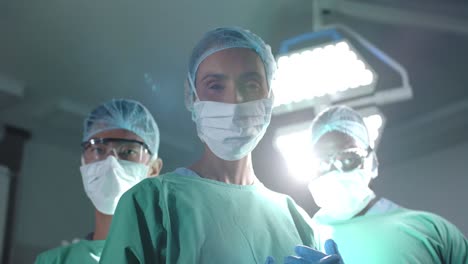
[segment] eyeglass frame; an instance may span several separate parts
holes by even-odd
[[[372,152],[375,150],[371,147],[369,145],[366,149],[358,147],[354,147],[345,149],[339,152],[335,153],[328,158],[329,161],[333,159],[338,155],[346,152],[350,152],[350,150],[358,150],[362,152],[364,151],[367,153],[364,155],[360,155],[356,151],[356,153],[360,158],[360,165],[350,170],[342,170],[342,168],[337,167],[336,164],[336,158],[334,162],[329,162],[328,163],[330,168],[328,170],[321,172],[317,167],[317,174],[319,177],[329,172],[336,170],[340,172],[347,172],[352,171],[358,168],[364,164],[364,160],[369,157]],[[323,160],[325,159],[319,159],[320,163],[325,161]]]
[[[152,154],[152,153],[147,144],[141,141],[132,139],[118,138],[92,138],[80,144],[82,148],[83,153],[91,146],[97,144],[105,144],[109,142],[117,142],[117,141],[121,142],[132,143],[136,143],[142,146],[146,153],[148,153],[151,158]],[[108,156],[110,152],[109,151],[106,155]]]

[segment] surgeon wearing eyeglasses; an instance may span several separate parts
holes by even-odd
[[[123,193],[145,178],[158,175],[162,167],[162,160],[158,157],[159,139],[159,129],[152,115],[143,105],[136,101],[124,99],[113,99],[100,105],[91,112],[85,120],[82,144],[82,165],[80,169],[85,191],[95,208],[95,223],[94,232],[90,233],[86,238],[76,243],[47,251],[39,255],[35,263],[40,264],[44,263],[65,264],[79,264],[98,263],[117,204]]]
[[[321,208],[313,217],[314,232],[318,247],[323,250],[325,241],[331,238],[339,245],[340,253],[347,264],[357,263],[361,264],[370,263],[390,264],[401,263],[468,263],[467,248],[467,240],[457,228],[442,217],[431,213],[406,209],[384,198],[378,197],[369,186],[372,180],[378,176],[378,165],[376,152],[370,147],[369,134],[362,117],[354,110],[345,106],[333,106],[320,113],[314,120],[311,127],[312,137],[312,147],[315,154],[315,165],[314,178],[310,181],[309,188],[315,202]],[[367,254],[361,254],[363,249]]]

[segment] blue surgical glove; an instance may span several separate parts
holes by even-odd
[[[275,264],[275,260],[272,256],[268,256],[266,260],[265,264]]]
[[[343,262],[341,258],[340,253],[339,253],[337,244],[331,239],[327,239],[329,240],[326,240],[324,245],[326,254],[329,255],[335,255],[339,256],[341,260],[340,264],[343,264]]]
[[[284,264],[340,264],[344,264],[339,254],[336,243],[332,239],[325,241],[325,248],[326,254],[306,246],[295,246],[295,252],[298,256],[289,256],[284,259]]]

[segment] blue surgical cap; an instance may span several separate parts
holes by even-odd
[[[224,27],[222,28],[217,28],[206,33],[193,49],[189,62],[188,71],[188,80],[192,90],[195,91],[194,85],[196,80],[196,76],[198,68],[202,61],[212,54],[222,50],[233,48],[246,48],[251,50],[258,54],[264,65],[267,80],[269,88],[271,87],[271,81],[276,70],[276,63],[270,47],[257,35],[247,30],[237,27]]]
[[[337,131],[348,135],[365,146],[369,146],[370,142],[367,128],[361,115],[351,108],[346,106],[333,106],[324,110],[317,115],[313,121],[311,126],[312,136],[312,144],[315,145],[322,136],[330,132]]]
[[[87,141],[100,132],[117,129],[122,129],[127,130],[135,134],[143,140],[145,144],[147,144],[153,156],[156,157],[158,152],[160,138],[158,126],[150,112],[140,103],[134,100],[122,99],[113,99],[104,103],[103,103],[90,112],[84,121],[83,142]]]

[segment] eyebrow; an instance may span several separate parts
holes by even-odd
[[[248,73],[244,73],[241,75],[241,79],[250,79],[254,78],[260,80],[264,79],[263,78],[263,76],[257,72],[246,72]]]
[[[263,77],[260,73],[256,72],[246,72],[241,75],[240,78],[244,80],[249,79],[255,78],[256,79],[261,80]],[[205,81],[206,79],[213,78],[217,79],[224,80],[228,78],[225,74],[213,73],[209,73],[205,75],[200,81],[201,82]]]
[[[227,76],[223,74],[209,73],[205,75],[200,81],[201,82],[205,81],[207,79],[211,78],[220,79],[222,80],[227,79]]]

